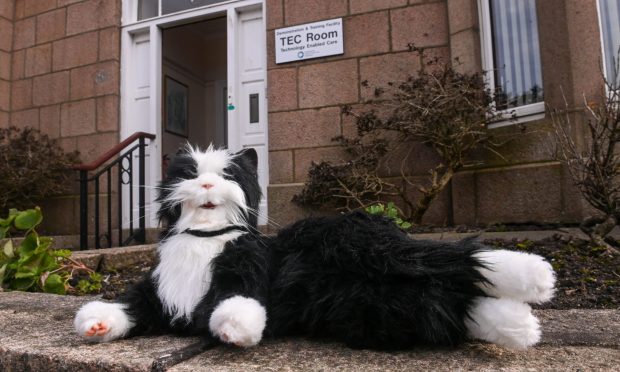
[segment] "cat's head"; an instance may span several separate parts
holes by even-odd
[[[216,230],[229,225],[241,225],[256,227],[258,207],[261,197],[261,192],[257,177],[257,153],[253,148],[244,149],[237,153],[232,153],[224,149],[214,149],[212,145],[205,151],[188,145],[177,154],[168,166],[166,177],[160,184],[158,202],[161,204],[157,215],[171,233],[178,233],[187,229]]]

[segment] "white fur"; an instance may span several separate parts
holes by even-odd
[[[133,327],[134,323],[130,317],[124,311],[125,305],[117,303],[107,303],[99,301],[94,301],[83,305],[77,313],[74,320],[74,326],[78,334],[90,341],[97,342],[108,342],[125,336],[129,330]],[[88,336],[87,332],[100,322],[109,329],[106,334]]]
[[[502,298],[479,297],[470,310],[471,319],[466,318],[465,323],[471,337],[494,343],[506,347],[516,349],[524,349],[537,343],[540,339],[541,333],[538,320],[531,312],[530,306],[521,302],[512,299]]]
[[[481,285],[482,289],[490,296],[497,297],[504,297],[530,303],[540,303],[548,301],[554,296],[555,274],[550,264],[541,257],[533,254],[503,250],[495,250],[476,253],[475,257],[488,265],[488,269],[479,269],[483,276],[489,280],[492,285]]]
[[[215,309],[212,314],[209,322],[209,326],[212,332],[216,335],[224,342],[244,347],[254,346],[260,342],[267,318],[265,309],[259,302],[254,299],[241,296],[235,296],[221,302]]]
[[[163,241],[158,249],[160,261],[154,272],[153,276],[157,282],[157,292],[166,312],[173,316],[173,320],[184,318],[188,321],[191,320],[191,315],[195,307],[208,290],[211,282],[211,261],[223,251],[226,242],[239,236],[240,232],[232,232],[217,237],[205,238],[196,237],[188,234],[175,235]]]
[[[212,144],[205,151],[201,151],[198,147],[188,146],[190,156],[196,161],[198,174],[209,173],[214,173],[223,175],[225,168],[229,166],[234,155],[225,149],[215,149]]]

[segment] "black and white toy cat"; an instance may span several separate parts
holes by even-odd
[[[305,219],[285,228],[275,237],[264,237],[256,233],[256,213],[260,199],[260,190],[257,180],[257,154],[252,148],[235,154],[211,148],[205,151],[189,147],[170,164],[167,177],[161,186],[159,216],[169,229],[158,247],[159,262],[155,269],[116,303],[90,302],[78,311],[74,323],[78,334],[89,340],[103,342],[136,335],[170,333],[194,335],[243,347],[254,346],[267,336],[301,335],[339,340],[352,347],[395,349],[419,345],[454,345],[470,337],[514,348],[526,348],[540,339],[539,324],[527,303],[540,303],[552,299],[555,277],[551,266],[539,256],[487,248],[470,239],[455,243],[413,240],[388,219],[359,212],[354,212],[335,217]]]

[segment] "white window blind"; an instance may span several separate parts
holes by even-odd
[[[494,81],[496,96],[496,107],[501,110],[534,104],[543,101],[543,90],[537,17],[535,0],[488,0],[490,29],[492,41],[492,50]]]

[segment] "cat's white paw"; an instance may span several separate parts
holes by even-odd
[[[541,336],[541,332],[538,319],[532,314],[530,305],[514,300],[506,298],[501,298],[479,297],[469,310],[469,316],[465,320],[466,326],[471,337],[487,341],[506,347],[514,349],[524,349],[539,342]]]
[[[479,269],[483,276],[489,280],[492,285],[482,285],[483,290],[490,296],[509,298],[528,303],[542,303],[551,300],[554,294],[556,280],[554,271],[550,264],[540,256],[528,253],[503,250],[477,252],[474,256],[484,263],[488,265],[488,269]]]
[[[126,335],[133,325],[132,321],[124,311],[125,305],[117,303],[107,303],[98,301],[94,301],[86,304],[80,308],[75,317],[74,322],[74,326],[78,334],[87,340],[93,342],[108,342],[122,337]]]
[[[221,302],[215,309],[212,314],[209,323],[210,330],[223,342],[242,347],[249,347],[258,344],[262,338],[262,334],[266,324],[266,310],[259,302],[251,298],[247,298],[242,296],[235,296]]]

